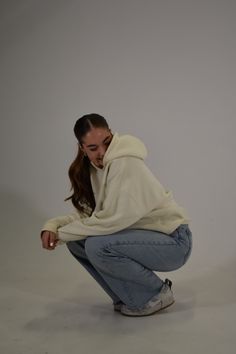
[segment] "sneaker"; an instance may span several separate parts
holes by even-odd
[[[132,316],[145,316],[150,315],[160,310],[168,307],[173,304],[175,300],[174,299],[173,293],[171,289],[172,285],[172,283],[169,279],[165,279],[165,282],[164,282],[160,292],[149,300],[142,308],[138,309],[129,309],[126,305],[122,305],[121,308],[121,312],[123,315]]]
[[[122,308],[123,303],[124,302],[120,301],[116,303],[113,303],[114,312],[115,311],[121,311],[121,306]]]

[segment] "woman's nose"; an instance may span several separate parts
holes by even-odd
[[[106,147],[100,147],[98,151],[98,155],[101,157],[103,157],[104,156],[106,151]]]

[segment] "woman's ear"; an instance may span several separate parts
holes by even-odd
[[[79,148],[84,154],[86,157],[86,153],[80,144],[79,142],[78,144]]]

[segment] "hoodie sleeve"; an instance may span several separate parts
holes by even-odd
[[[79,219],[79,214],[76,212],[63,216],[58,216],[50,219],[46,221],[41,230],[40,235],[41,237],[43,232],[44,231],[49,231],[53,232],[57,234],[57,230],[61,227],[68,224],[77,219]]]
[[[112,161],[107,177],[103,201],[100,210],[93,212],[91,216],[83,219],[73,221],[67,225],[58,229],[59,238],[65,242],[69,241],[82,239],[88,236],[105,235],[114,233],[129,227],[156,207],[162,202],[165,194],[164,190],[141,159],[130,157],[124,157]],[[153,179],[158,184],[158,188],[153,189]]]

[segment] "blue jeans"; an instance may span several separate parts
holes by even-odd
[[[112,299],[114,304],[121,301],[131,309],[136,309],[141,307],[155,295],[159,293],[164,282],[152,271],[167,272],[172,271],[177,269],[184,265],[190,256],[192,249],[192,233],[187,224],[181,224],[173,233],[169,235],[156,231],[140,229],[124,229],[120,231],[109,235],[95,236],[90,236],[85,239],[76,241],[70,241],[66,243],[67,246],[72,255],[77,259],[100,285]]]

